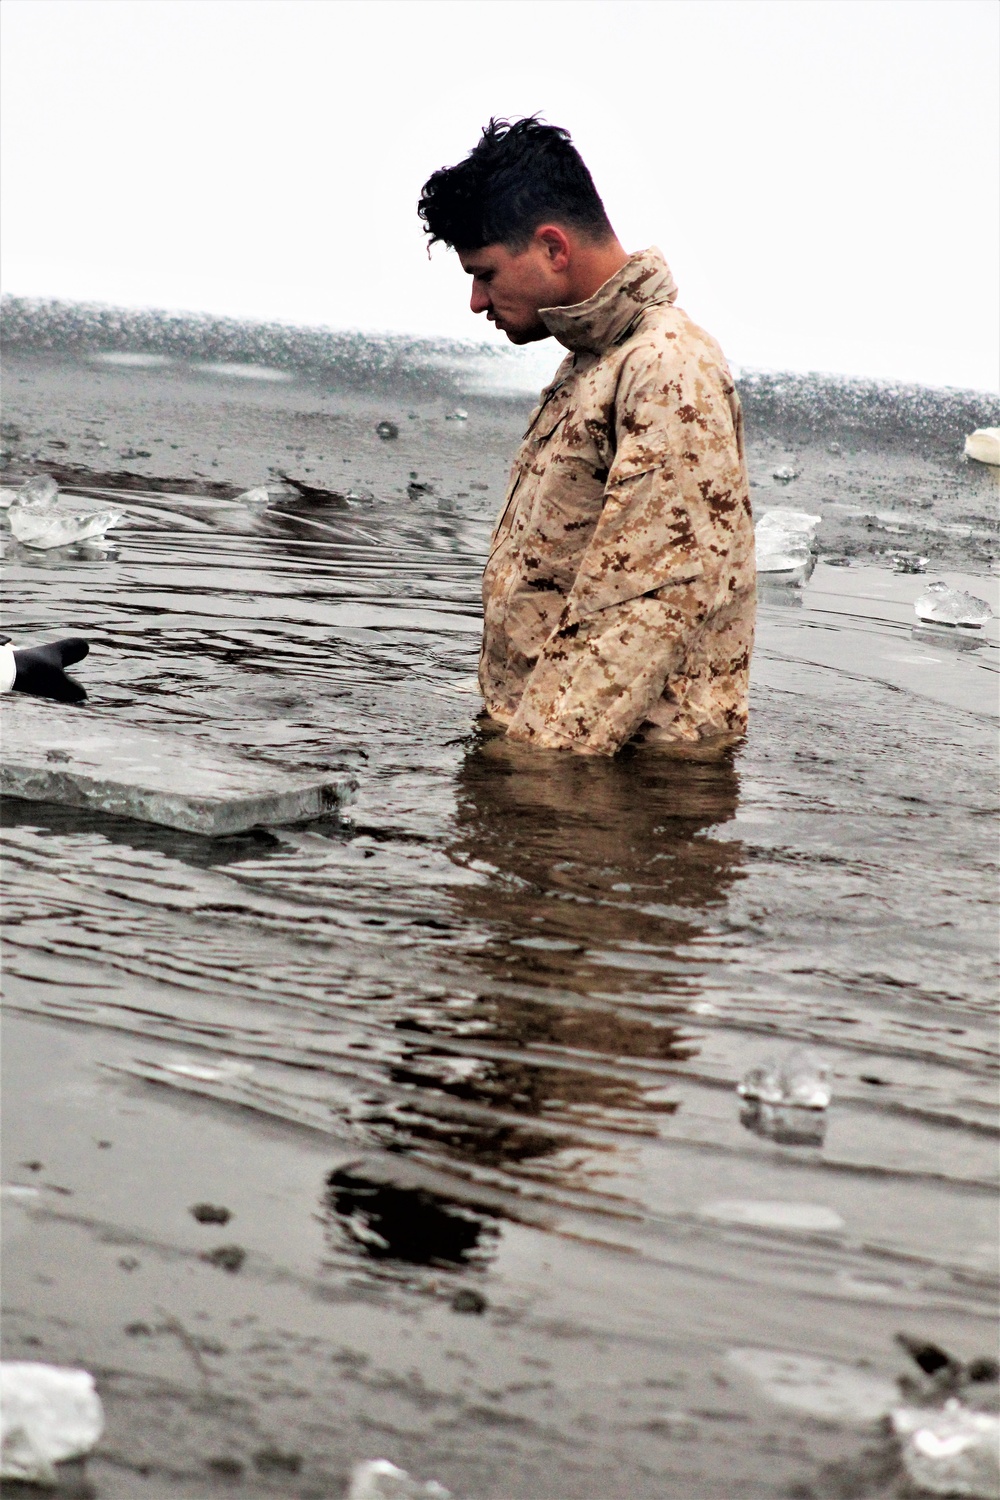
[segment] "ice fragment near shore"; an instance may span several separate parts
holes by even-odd
[[[258,486],[240,494],[236,498],[236,502],[250,507],[263,507],[268,504],[270,498],[268,489],[263,486]]]
[[[966,438],[964,448],[966,456],[984,464],[1000,465],[1000,427],[978,429]]]
[[[832,1096],[829,1065],[809,1048],[793,1048],[780,1060],[768,1059],[747,1071],[736,1092],[745,1099],[773,1105],[788,1106],[812,1110],[827,1109]]]
[[[773,474],[774,478],[786,483],[791,481],[798,477],[799,472],[793,465],[780,465],[774,469]]]
[[[354,1469],[347,1500],[452,1500],[451,1492],[434,1480],[423,1482],[414,1479],[404,1470],[384,1459],[359,1463]]]
[[[813,543],[816,530],[821,522],[821,517],[784,508],[775,508],[761,515],[755,525],[756,559],[757,572],[774,581],[801,582],[808,574],[814,564]]]
[[[918,619],[922,622],[954,627],[960,627],[980,629],[994,614],[988,603],[963,591],[952,589],[943,580],[928,584],[926,592],[915,601],[914,608]]]
[[[101,1435],[105,1419],[92,1376],[85,1370],[62,1368],[31,1362],[1,1362],[0,1367],[0,1478],[53,1486],[59,1481],[53,1465],[88,1454]]]
[[[900,1443],[903,1461],[908,1477],[921,1493],[968,1497],[972,1500],[1000,1500],[1000,1419],[996,1414],[971,1410],[957,1399],[950,1399],[942,1409],[914,1407],[897,1408],[890,1413],[893,1429]]]

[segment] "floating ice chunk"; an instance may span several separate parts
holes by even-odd
[[[377,424],[375,430],[378,436],[383,440],[391,440],[397,438],[399,434],[399,427],[394,423],[384,419]]]
[[[978,429],[966,438],[964,448],[965,455],[984,464],[1000,465],[1000,427]]]
[[[0,1188],[0,1198],[15,1203],[27,1206],[34,1204],[41,1196],[40,1190],[36,1187],[17,1184],[3,1184]]]
[[[48,475],[36,475],[24,482],[17,491],[15,503],[26,508],[35,509],[47,509],[52,507],[59,493],[57,482]]]
[[[0,487],[0,508],[7,509],[18,500],[18,490],[11,487]]]
[[[15,538],[24,545],[36,549],[45,550],[103,538],[107,530],[120,524],[124,518],[120,512],[105,510],[60,511],[55,508],[28,507],[19,502],[9,509],[10,528]]]
[[[961,627],[979,629],[994,615],[988,603],[963,591],[952,589],[942,580],[927,585],[927,591],[915,601],[914,607],[917,617],[921,622],[941,625],[951,628]]]
[[[104,1423],[101,1403],[95,1389],[93,1377],[85,1370],[61,1368],[30,1362],[1,1362],[0,1367],[0,1478],[53,1486],[58,1482],[54,1464],[88,1454],[101,1435]]]
[[[184,1060],[162,1064],[163,1071],[180,1077],[202,1082],[221,1082],[234,1081],[250,1077],[255,1070],[252,1064],[239,1063],[231,1060],[224,1060],[215,1065],[192,1063]]]
[[[454,411],[446,415],[446,420],[453,421],[464,421],[468,420],[468,411],[457,407]]]
[[[913,1407],[896,1408],[891,1414],[892,1428],[900,1442],[904,1466],[911,1481],[923,1493],[969,1497],[979,1500],[1000,1500],[1000,1419],[996,1414],[971,1410],[957,1399],[951,1399],[940,1409]]]
[[[262,507],[268,505],[270,497],[267,488],[263,486],[257,486],[237,496],[235,502],[251,507]]]
[[[908,551],[897,551],[886,554],[888,559],[892,563],[894,572],[902,574],[919,574],[925,572],[929,559],[914,552]]]
[[[829,1065],[817,1054],[808,1048],[795,1047],[779,1060],[769,1059],[747,1071],[737,1090],[741,1097],[769,1104],[816,1110],[827,1109],[832,1096]]]
[[[786,483],[791,481],[798,477],[799,473],[798,469],[791,465],[780,465],[773,470],[773,477],[778,480]]]
[[[814,564],[813,542],[816,530],[821,522],[821,517],[784,508],[775,508],[762,514],[756,523],[755,530],[757,572],[773,579],[791,582],[800,582],[807,576]]]
[[[852,1423],[874,1422],[888,1414],[897,1399],[897,1391],[892,1382],[865,1371],[820,1358],[756,1349],[739,1348],[728,1351],[727,1359],[756,1380],[771,1400],[821,1418]]]
[[[354,1468],[347,1500],[452,1500],[451,1492],[434,1480],[423,1482],[414,1479],[404,1470],[384,1459],[361,1462]]]
[[[700,1216],[720,1222],[758,1227],[807,1231],[835,1231],[844,1228],[844,1221],[836,1211],[822,1205],[777,1201],[739,1200],[718,1200],[701,1205],[698,1211]]]

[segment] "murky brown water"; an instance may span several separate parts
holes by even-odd
[[[359,793],[343,820],[212,841],[32,803],[5,806],[6,992],[18,1111],[8,1113],[9,1183],[41,1183],[23,1165],[41,1133],[70,1135],[106,1111],[121,1161],[134,1112],[142,1174],[103,1180],[73,1144],[61,1170],[76,1194],[15,1241],[8,1349],[47,1326],[46,1297],[77,1331],[57,1353],[99,1365],[124,1414],[99,1495],[119,1494],[138,1449],[161,1493],[206,1494],[197,1464],[239,1449],[249,1483],[273,1482],[240,1448],[243,1426],[277,1435],[302,1466],[278,1474],[285,1494],[334,1494],[347,1458],[386,1455],[449,1483],[459,1497],[714,1497],[784,1494],[805,1475],[822,1495],[827,1467],[864,1446],[856,1432],[775,1408],[725,1360],[732,1347],[777,1348],[898,1370],[891,1334],[906,1325],[972,1354],[987,1346],[996,1287],[993,833],[997,622],[973,651],[912,634],[915,580],[880,568],[819,566],[801,593],[763,597],[750,739],[729,763],[705,764],[630,751],[608,764],[521,751],[474,720],[479,588],[490,501],[381,500],[346,514],[309,506],[255,519],[237,505],[157,494],[129,497],[117,562],[31,555],[7,541],[7,628],[21,635],[58,626],[95,642],[79,713],[182,734],[193,758],[202,744],[239,745],[282,768],[355,767]],[[100,1278],[126,1280],[132,1300],[143,1272],[97,1271],[80,1245],[112,1236],[157,1270],[145,1313],[153,1332],[184,1298],[228,1330],[209,1385],[243,1415],[198,1409],[198,1379],[163,1353],[137,1371],[136,1338],[106,1342],[120,1302]],[[742,1124],[735,1084],[750,1065],[793,1041],[817,1046],[834,1067],[834,1101],[821,1144],[776,1144]],[[219,1158],[219,1191],[247,1193],[246,1209],[224,1233],[251,1251],[239,1277],[197,1263],[203,1239],[153,1206],[156,1173],[193,1202],[205,1168],[198,1142]],[[137,1439],[140,1385],[153,1410],[171,1379],[186,1417],[172,1439],[156,1419]],[[77,1269],[49,1295],[32,1281],[50,1245],[66,1240],[56,1260]],[[481,1293],[487,1312],[463,1319],[450,1306],[456,1289]],[[81,1287],[103,1307],[100,1336],[79,1323]],[[826,1211],[782,1227],[761,1204]],[[964,580],[997,605],[995,578]],[[270,1355],[261,1356],[259,1326],[271,1318]],[[236,1334],[251,1307],[257,1341]]]

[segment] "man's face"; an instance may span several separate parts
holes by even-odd
[[[520,345],[548,337],[549,331],[538,317],[539,309],[560,304],[564,269],[545,240],[537,235],[524,250],[513,251],[501,244],[493,244],[478,250],[457,251],[464,270],[473,277],[470,306],[474,313],[486,313],[488,320],[504,332],[512,343]]]

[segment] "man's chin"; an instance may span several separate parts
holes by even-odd
[[[516,345],[523,345],[551,337],[550,331],[540,322],[528,329],[516,329],[505,325],[501,330],[506,336],[510,342]]]

